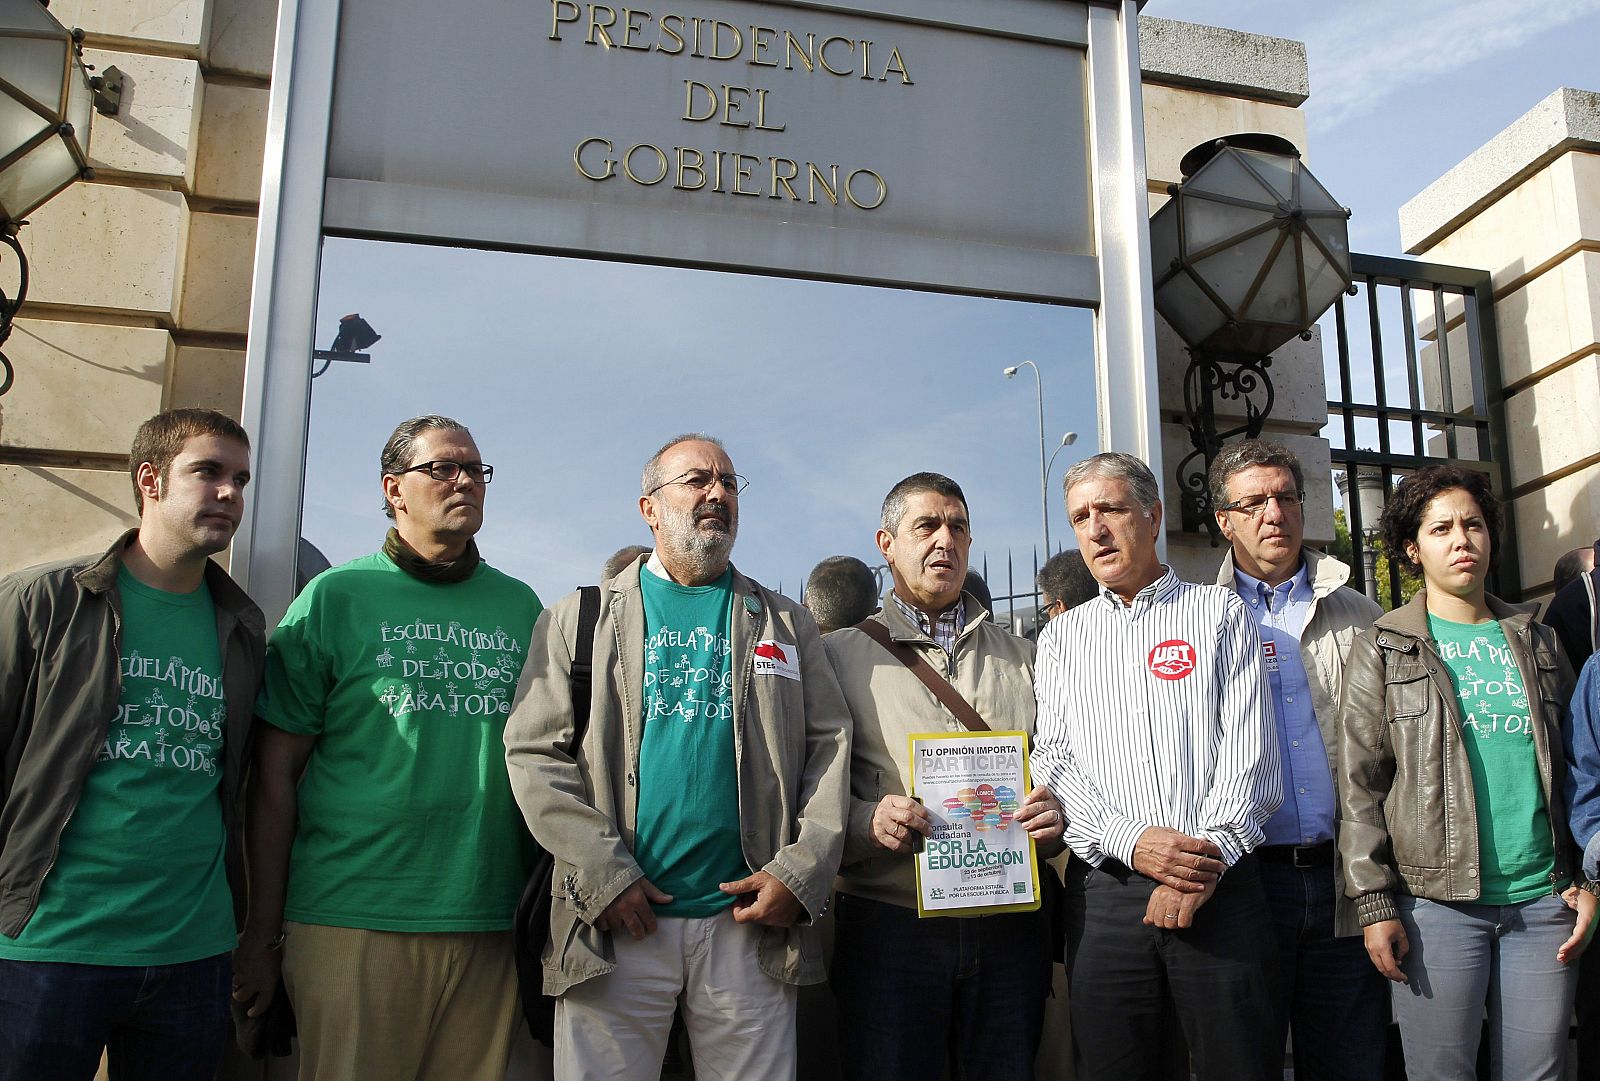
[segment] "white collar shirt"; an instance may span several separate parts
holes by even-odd
[[[1034,781],[1049,786],[1067,813],[1066,840],[1075,853],[1095,867],[1112,858],[1132,867],[1134,844],[1148,827],[1163,826],[1216,843],[1229,866],[1262,843],[1264,826],[1282,802],[1282,782],[1270,688],[1255,619],[1232,589],[1183,582],[1167,568],[1127,606],[1110,591],[1048,623],[1039,641],[1035,677],[1038,713],[1031,765]]]

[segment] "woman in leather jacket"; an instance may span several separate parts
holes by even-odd
[[[1403,480],[1385,509],[1381,529],[1388,552],[1422,574],[1425,590],[1358,636],[1345,671],[1340,734],[1340,851],[1348,894],[1356,900],[1369,957],[1390,981],[1410,1077],[1472,1081],[1484,1010],[1488,1008],[1494,1078],[1560,1078],[1577,976],[1576,963],[1592,929],[1597,903],[1574,860],[1563,795],[1562,729],[1572,676],[1551,631],[1532,622],[1530,611],[1500,601],[1485,590],[1502,514],[1483,473],[1437,465]]]

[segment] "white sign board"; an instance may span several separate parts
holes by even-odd
[[[1092,303],[1099,297],[1090,209],[1084,12],[1078,4],[1039,4],[1012,34],[977,33],[972,26],[858,14],[845,7],[703,0],[650,10],[575,0],[484,0],[456,5],[427,0],[345,0],[341,11],[325,225],[329,231],[444,239],[513,247]]]

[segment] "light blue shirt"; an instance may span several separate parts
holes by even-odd
[[[1333,840],[1337,803],[1329,761],[1314,711],[1312,695],[1300,652],[1300,637],[1311,612],[1314,596],[1303,561],[1295,576],[1275,588],[1235,568],[1236,589],[1258,623],[1272,692],[1284,793],[1283,805],[1265,825],[1265,845],[1311,845]]]

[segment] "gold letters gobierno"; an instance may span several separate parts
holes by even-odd
[[[610,140],[592,136],[578,143],[572,158],[580,175],[599,183],[620,174],[637,185],[649,187],[673,177],[672,187],[678,190],[786,199],[815,205],[821,200],[836,206],[843,203],[862,210],[875,210],[886,201],[889,187],[881,175],[866,167],[844,172],[838,164],[824,166],[777,156],[764,157],[725,150],[702,151],[691,147],[673,147],[670,151],[643,141],[617,154]]]

